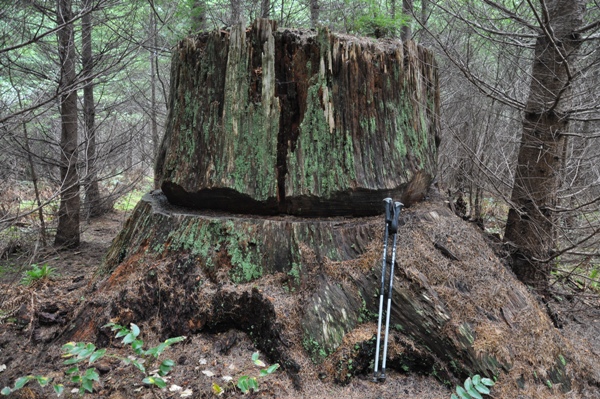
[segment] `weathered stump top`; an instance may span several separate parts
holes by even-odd
[[[382,41],[336,34],[326,31],[277,30],[274,22],[259,19],[250,29],[237,25],[229,31],[219,30],[187,38],[180,42],[173,55],[168,123],[156,169],[156,181],[171,203],[192,208],[263,214],[288,214],[305,216],[372,215],[381,213],[381,199],[390,196],[409,203],[422,198],[436,170],[436,137],[438,128],[439,92],[437,69],[432,53],[412,42]]]

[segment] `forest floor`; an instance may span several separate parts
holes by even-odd
[[[229,331],[219,334],[196,334],[168,349],[163,356],[171,358],[176,362],[166,389],[149,388],[141,382],[143,375],[136,369],[113,357],[105,357],[95,364],[101,378],[94,386],[95,392],[84,396],[103,398],[177,398],[181,397],[204,398],[216,397],[213,391],[213,384],[228,388],[224,397],[279,398],[440,398],[450,398],[450,387],[444,385],[433,377],[390,370],[386,383],[372,383],[370,374],[351,379],[348,385],[338,385],[323,373],[322,365],[316,365],[306,356],[298,357],[301,368],[302,391],[296,390],[287,374],[279,371],[258,380],[260,392],[244,395],[232,385],[242,375],[256,376],[259,371],[250,359],[256,350],[250,338],[245,333]],[[18,252],[0,259],[0,310],[0,388],[13,385],[16,378],[26,375],[39,375],[65,381],[64,372],[69,366],[64,366],[60,357],[61,333],[68,329],[70,321],[81,304],[86,303],[85,297],[96,271],[112,240],[119,232],[127,216],[126,212],[114,212],[93,220],[84,226],[81,246],[77,249],[56,251],[51,249],[40,250],[35,257],[35,264],[47,264],[58,272],[56,277],[27,286],[20,284],[22,274],[31,264],[31,252]],[[600,304],[596,295],[588,296],[573,292],[565,300],[552,302],[550,306],[560,325],[560,333],[583,353],[589,353],[590,357],[600,358]],[[55,397],[50,387],[40,389],[34,381],[10,397],[34,398]],[[123,357],[133,354],[115,339],[109,349],[110,353]],[[76,385],[67,383],[63,397],[80,397],[77,393],[71,391]],[[143,328],[140,336],[155,345],[159,341]],[[372,322],[361,326],[365,334],[374,334],[376,327]]]

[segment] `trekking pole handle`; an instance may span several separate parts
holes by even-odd
[[[388,198],[390,197],[384,199],[385,205],[385,222],[388,226],[392,223],[393,213],[393,202],[392,198]]]
[[[397,201],[396,203],[395,201],[392,211],[392,219],[390,225],[390,233],[392,234],[396,234],[398,229],[399,216],[400,216],[401,211],[404,206],[402,203]]]

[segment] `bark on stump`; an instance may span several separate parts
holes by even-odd
[[[249,30],[238,24],[229,32],[221,30],[188,38],[180,42],[173,56],[168,124],[156,168],[156,181],[171,203],[199,209],[211,209],[258,214],[289,214],[306,216],[371,215],[380,213],[382,197],[390,196],[410,203],[423,197],[436,169],[436,138],[438,130],[439,98],[437,69],[432,53],[410,42],[379,41],[333,34],[326,30],[316,33],[309,31],[276,30],[274,21],[258,20]]]

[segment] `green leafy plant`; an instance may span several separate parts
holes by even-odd
[[[97,350],[94,344],[90,343],[74,342],[70,342],[62,346],[63,357],[68,358],[62,363],[66,365],[74,365],[65,371],[65,375],[69,376],[71,382],[79,386],[79,392],[82,396],[86,391],[93,392],[93,385],[94,381],[99,381],[99,374],[94,367],[89,367],[84,371],[80,370],[77,364],[86,360],[90,366],[105,355],[107,349],[101,349]]]
[[[114,323],[109,323],[103,327],[110,327],[112,331],[117,331],[116,338],[123,338],[122,342],[129,345],[135,354],[145,359],[157,358],[170,346],[186,339],[185,336],[170,338],[161,343],[157,346],[146,350],[143,350],[144,342],[138,338],[140,331],[139,327],[131,322],[131,329]],[[166,382],[163,378],[171,371],[175,364],[174,360],[168,359],[163,360],[155,372],[148,373],[141,360],[133,357],[127,358],[119,358],[126,363],[134,365],[140,371],[146,375],[142,382],[149,385],[155,385],[160,388],[166,388]]]
[[[451,399],[483,399],[483,395],[489,395],[490,392],[489,387],[496,385],[492,380],[487,378],[483,378],[478,375],[474,375],[476,376],[470,377],[465,380],[464,387],[460,385],[456,387],[456,394],[452,393]]]
[[[258,378],[266,376],[275,372],[280,366],[276,363],[268,367],[264,362],[259,359],[259,352],[254,352],[251,359],[255,366],[261,368],[257,376],[253,376],[243,375],[239,377],[234,387],[237,387],[241,392],[245,394],[251,391],[255,392],[259,390],[258,383]],[[227,387],[222,387],[213,382],[212,388],[214,393],[218,396],[224,393]]]
[[[21,284],[24,285],[29,286],[39,281],[49,279],[56,276],[56,270],[46,264],[45,264],[40,267],[36,264],[32,264],[32,269],[24,272],[21,280]]]
[[[589,274],[589,279],[592,281],[588,284],[592,289],[598,292],[600,291],[600,281],[599,277],[600,271],[600,267],[596,265],[592,269]]]
[[[62,346],[63,357],[68,359],[63,362],[64,365],[75,365],[65,371],[65,375],[69,376],[71,382],[79,385],[79,392],[82,396],[86,391],[93,392],[93,381],[99,381],[99,375],[94,367],[88,367],[85,371],[81,371],[75,364],[87,360],[89,365],[91,365],[106,354],[106,349],[102,349],[96,350],[95,344],[87,343],[81,343],[70,342]],[[17,379],[13,388],[5,387],[0,392],[3,395],[7,395],[24,387],[29,381],[36,380],[41,387],[45,387],[51,382],[51,378],[29,375]],[[64,384],[53,384],[53,389],[58,396],[64,391]]]
[[[113,354],[107,354],[107,348],[97,349],[93,343],[71,342],[64,344],[62,349],[65,366],[71,366],[64,372],[70,381],[79,387],[79,394],[83,395],[86,391],[92,393],[94,382],[99,381],[99,375],[93,364],[104,356],[110,356],[132,365],[142,372],[145,376],[142,382],[149,385],[154,385],[160,388],[166,388],[166,382],[163,378],[173,369],[175,362],[169,359],[163,360],[155,371],[147,372],[144,363],[148,360],[156,359],[170,346],[186,339],[185,336],[170,338],[150,349],[144,350],[144,342],[138,338],[140,331],[139,327],[132,322],[129,328],[113,323],[109,323],[104,327],[109,327],[116,332],[116,338],[123,338],[122,342],[130,347],[139,358],[132,356],[124,358]],[[24,387],[28,382],[36,380],[42,388],[51,382],[51,378],[40,376],[29,375],[17,379],[13,387],[5,387],[0,391],[0,395],[8,395]],[[52,384],[55,394],[60,395],[64,390],[64,384]],[[80,365],[85,361],[89,367],[80,370]]]
[[[37,381],[41,387],[46,387],[50,383],[51,379],[46,377],[29,375],[18,378],[15,382],[13,388],[8,387],[4,387],[0,392],[0,394],[6,396],[24,387],[28,383],[33,380]],[[64,388],[62,384],[57,384],[53,386],[54,391],[59,395],[63,392]]]
[[[318,342],[312,337],[307,333],[306,333],[303,339],[302,344],[304,348],[310,355],[311,360],[316,364],[320,363],[329,355],[326,350],[322,347],[320,343]]]
[[[348,27],[351,32],[369,36],[378,37],[394,37],[399,34],[401,27],[410,23],[410,16],[399,13],[394,17],[386,10],[381,8],[379,2],[372,0],[367,0],[363,2],[364,6],[361,10],[357,10],[357,14]]]

